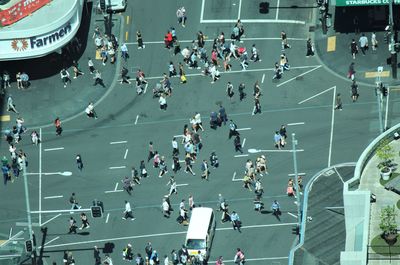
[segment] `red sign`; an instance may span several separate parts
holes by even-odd
[[[31,14],[40,8],[52,1],[53,0],[21,0],[21,1],[14,5],[8,9],[0,11],[0,22],[2,26],[5,26],[10,25],[14,23]]]

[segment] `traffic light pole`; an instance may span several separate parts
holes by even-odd
[[[301,196],[299,187],[298,178],[297,160],[296,151],[297,140],[295,138],[295,133],[292,133],[292,143],[293,163],[294,167],[295,183],[296,190],[297,210],[297,218],[298,222],[297,226],[298,226],[299,235],[300,235],[301,221],[301,201],[300,196]]]
[[[28,228],[29,236],[29,240],[33,240],[32,224],[31,215],[29,196],[28,182],[27,178],[26,167],[26,163],[23,163],[22,167],[23,169],[24,188],[25,196],[26,208],[27,214]],[[34,248],[31,254],[32,256],[32,265],[36,265],[36,255],[33,254],[37,252],[36,251]]]
[[[394,37],[395,33],[394,27],[393,16],[393,0],[390,0],[389,5],[389,24],[391,32],[389,48],[389,50],[391,54],[391,59],[392,77],[393,79],[397,79],[397,54],[395,50],[395,41]]]

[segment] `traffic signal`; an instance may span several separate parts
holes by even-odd
[[[384,86],[382,86],[382,90],[381,91],[384,97],[386,97],[388,93],[388,89]]]
[[[26,252],[32,252],[33,250],[33,244],[32,240],[29,240],[25,241],[25,246]]]
[[[100,206],[92,206],[91,209],[91,214],[93,218],[101,218],[102,216],[102,210]]]
[[[269,2],[261,2],[259,5],[259,12],[262,14],[268,14],[269,12]]]
[[[107,0],[100,0],[100,8],[102,11],[106,11],[106,2],[105,1]]]

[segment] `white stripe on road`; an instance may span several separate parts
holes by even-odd
[[[300,24],[305,25],[305,21],[295,20],[286,20],[268,19],[241,19],[241,22],[244,23],[273,23],[292,24]],[[199,23],[213,23],[211,24],[220,23],[236,23],[237,21],[238,20],[226,19],[206,19],[208,20],[203,20]]]
[[[297,219],[298,218],[295,214],[288,212],[288,214]]]
[[[183,137],[185,136],[183,135],[175,135],[174,137],[176,138]]]
[[[122,169],[127,167],[125,166],[116,166],[112,167],[109,167],[109,169]]]
[[[128,149],[126,149],[124,156],[124,160],[126,160],[128,152]]]
[[[335,87],[331,87],[319,93],[304,100],[298,103],[299,104],[301,104],[310,100],[318,96],[331,90],[332,89],[336,88]]]
[[[288,257],[272,257],[256,258],[248,258],[246,257],[245,261],[253,261],[253,262],[269,260],[279,260],[288,259]],[[227,263],[233,263],[236,261],[232,260],[223,260],[224,264]],[[216,262],[215,260],[214,264]],[[278,264],[280,264],[279,262]]]
[[[300,176],[304,176],[307,174],[305,173],[299,173],[296,175]],[[289,176],[294,176],[297,174],[292,173],[290,174],[287,175]]]
[[[51,151],[62,150],[65,148],[63,147],[58,147],[56,148],[52,148],[44,149],[44,151]]]
[[[135,124],[136,125],[138,121],[139,115],[137,115],[135,121],[134,125]]]
[[[283,82],[278,84],[277,87],[279,87],[296,79],[299,77],[300,77],[309,73],[323,66],[321,65],[320,65],[315,68],[309,70],[292,78]]]
[[[42,226],[50,222],[60,216],[62,215],[60,214],[59,214],[55,216],[45,222],[41,224]]]
[[[190,184],[185,183],[187,184],[179,184],[175,185],[178,187],[179,186],[186,186]]]
[[[242,148],[244,148],[246,142],[246,138],[243,139]]]
[[[115,142],[110,142],[111,145],[118,144],[128,143],[126,142],[128,141],[117,141]]]
[[[185,234],[188,232],[186,231],[178,231],[174,232],[160,233],[154,234],[150,234],[134,236],[119,237],[113,238],[108,238],[93,240],[67,243],[48,246],[46,247],[49,248],[53,248],[69,246],[73,246],[83,244],[90,244],[110,241],[133,240],[131,239],[145,238],[156,237],[165,236],[178,235]],[[240,229],[259,228],[271,227],[284,226],[288,226],[295,225],[298,223],[281,223],[277,224],[256,225],[248,226],[244,226]],[[223,228],[216,228],[216,231],[232,230],[232,227],[225,227]]]
[[[57,237],[51,240],[50,240],[43,245],[46,246],[51,243],[60,238],[58,235]]]
[[[240,129],[236,129],[236,131],[240,131],[251,130],[251,128],[238,128]]]
[[[236,170],[233,174],[232,181],[236,180],[235,179],[236,173]]]
[[[108,213],[106,219],[105,223],[108,223],[109,219],[110,213]]]
[[[306,123],[304,122],[299,122],[295,123],[288,123],[287,126],[303,125]]]
[[[249,155],[247,154],[243,154],[239,155],[235,155],[234,157],[246,157]]]
[[[63,198],[63,195],[58,195],[54,196],[49,196],[43,198],[45,199],[52,199],[59,198]]]
[[[118,181],[115,186],[114,191],[116,191],[118,187],[118,183],[119,185]]]
[[[264,83],[265,78],[265,74],[263,74],[262,77],[261,83]]]
[[[105,191],[105,193],[112,193],[123,192],[123,190],[114,190],[110,191]]]
[[[336,86],[334,86],[334,90],[332,100],[332,109],[331,126],[330,134],[329,145],[328,162],[328,167],[332,166],[331,165],[332,150],[333,140],[333,132],[334,126],[335,114],[335,110],[336,92]]]

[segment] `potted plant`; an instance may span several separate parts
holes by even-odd
[[[395,154],[395,153],[390,143],[389,139],[384,139],[380,144],[376,151],[376,155],[380,160],[381,161],[378,165],[379,171],[380,169],[380,174],[383,180],[389,180],[391,174],[393,169],[391,165],[392,160]]]
[[[396,219],[395,219],[397,215],[395,208],[395,206],[387,206],[383,208],[382,208],[380,216],[380,222],[379,226],[382,231],[382,238],[391,246],[395,244],[397,240],[397,226]]]

